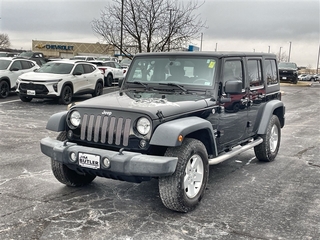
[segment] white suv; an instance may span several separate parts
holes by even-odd
[[[34,61],[23,59],[5,57],[1,57],[0,60],[0,98],[5,98],[9,95],[10,91],[14,89],[16,86],[16,81],[20,75],[24,73],[31,72],[39,68],[39,67]]]
[[[121,67],[119,63],[114,61],[101,61],[95,60],[97,61],[91,61],[89,62],[94,64],[103,72],[104,76],[104,86],[110,87],[119,83],[119,81],[122,81],[124,77],[124,74],[125,70]]]
[[[36,71],[31,73],[27,73],[20,76],[17,81],[17,92],[23,102],[29,102],[34,98],[58,98],[61,104],[67,104],[71,103],[73,95],[86,94],[90,93],[94,97],[102,94],[103,90],[103,76],[100,70],[94,65],[83,61],[62,60],[56,61],[49,62],[43,65]]]

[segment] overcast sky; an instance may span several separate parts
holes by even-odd
[[[202,50],[215,50],[216,46],[219,51],[245,51],[268,52],[270,45],[270,52],[278,54],[280,50],[288,55],[291,41],[291,49],[290,60],[301,66],[311,66],[315,69],[318,58],[320,33],[320,0],[206,0],[199,10],[200,16],[206,23],[208,27],[203,30]],[[91,28],[91,20],[100,17],[100,12],[111,0],[0,0],[0,32],[8,34],[13,49],[31,50],[32,40],[57,41],[70,41],[94,43],[100,41]],[[199,38],[191,43],[200,47],[201,43],[200,33]],[[186,2],[188,0],[179,0]]]

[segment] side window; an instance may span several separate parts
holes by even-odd
[[[21,61],[22,69],[29,69],[33,67],[35,65],[31,62],[27,61]]]
[[[250,86],[250,87],[261,86],[264,84],[262,77],[261,62],[261,60],[256,59],[258,60],[251,59],[253,60],[248,60],[248,75]]]
[[[73,73],[82,73],[83,75],[84,71],[83,66],[82,64],[78,64],[75,68]]]
[[[95,69],[92,65],[84,64],[83,65],[85,74],[86,73],[90,73],[94,71]]]
[[[244,86],[245,87],[243,75],[243,64],[241,60],[228,60],[224,63],[223,72],[223,85],[229,80],[242,80],[242,86],[244,90]]]
[[[119,69],[121,69],[121,66],[117,63],[116,62],[114,63],[116,68]]]
[[[267,85],[278,84],[278,74],[276,64],[276,60],[274,59],[266,59],[265,62],[266,69],[264,70],[266,71]]]
[[[22,70],[22,66],[21,61],[14,61],[11,66],[10,69],[14,69],[15,68],[21,70]]]

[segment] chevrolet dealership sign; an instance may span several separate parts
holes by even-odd
[[[73,50],[73,48],[74,46],[63,45],[47,44],[37,44],[36,43],[35,48],[41,49],[54,50],[74,51]]]

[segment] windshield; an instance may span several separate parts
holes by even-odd
[[[283,63],[279,63],[279,67],[282,68],[291,68],[296,69],[297,67],[295,63],[281,62]]]
[[[10,64],[12,62],[9,60],[0,60],[0,70],[6,70]]]
[[[166,84],[170,83],[177,84],[184,86],[185,85],[212,86],[214,77],[216,60],[212,58],[196,57],[192,56],[184,57],[177,57],[168,56],[164,57],[154,56],[146,57],[137,57],[132,63],[129,72],[125,80],[130,83],[139,82],[149,84]]]
[[[70,63],[66,63],[52,62],[48,62],[40,67],[37,71],[38,72],[45,73],[62,74],[70,74],[70,73],[73,68],[74,64]]]
[[[31,52],[23,52],[18,55],[21,57],[28,57],[26,58],[32,57],[33,53]]]

